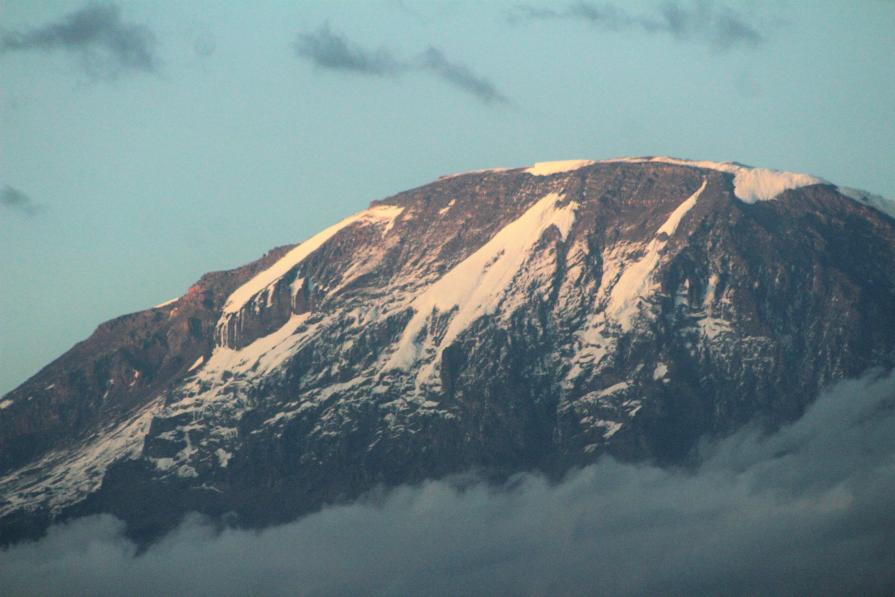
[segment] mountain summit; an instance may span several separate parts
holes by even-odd
[[[701,437],[723,435],[753,421],[771,428],[797,418],[825,384],[895,362],[895,210],[891,202],[806,175],[721,163],[650,157],[539,163],[527,168],[485,170],[449,176],[380,201],[295,246],[280,247],[241,269],[205,274],[182,298],[113,320],[0,400],[0,539],[6,543],[38,534],[52,522],[93,513],[111,513],[126,521],[133,536],[148,540],[171,528],[190,510],[253,527],[278,523],[370,490],[473,470],[498,478],[529,469],[555,476],[604,456],[669,464],[686,463]]]

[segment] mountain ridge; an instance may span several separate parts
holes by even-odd
[[[796,418],[824,384],[895,362],[895,222],[869,194],[849,194],[820,178],[720,163],[651,157],[540,163],[532,167],[459,173],[378,201],[300,244],[280,248],[243,268],[207,275],[182,297],[143,312],[118,318],[3,398],[0,414],[0,533],[5,542],[33,535],[53,521],[94,512],[112,512],[128,522],[136,537],[155,537],[192,509],[217,517],[235,511],[239,524],[254,526],[288,520],[330,502],[350,499],[379,484],[389,486],[478,468],[502,474],[535,469],[557,474],[608,454],[625,459],[674,463],[686,458],[703,434],[725,434],[758,417],[771,426]]]

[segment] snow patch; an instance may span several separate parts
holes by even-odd
[[[181,465],[176,471],[176,476],[183,478],[193,478],[198,477],[198,473],[195,468],[189,465]]]
[[[622,423],[617,422],[613,421],[603,420],[597,420],[595,423],[596,426],[605,429],[603,433],[603,438],[608,439],[617,433],[622,427]]]
[[[258,274],[234,291],[228,298],[223,309],[224,316],[239,312],[248,301],[269,287],[343,229],[356,223],[369,223],[384,225],[384,234],[391,228],[395,220],[403,211],[403,207],[391,205],[377,205],[347,218],[327,228],[294,248],[268,268]]]
[[[455,205],[456,201],[455,199],[452,199],[446,206],[438,211],[439,216],[443,216]]]
[[[684,215],[691,209],[707,185],[704,179],[699,189],[679,205],[657,231],[657,236],[649,242],[643,256],[633,263],[628,265],[621,264],[621,258],[613,251],[603,259],[608,274],[617,269],[621,274],[611,289],[606,311],[608,316],[615,321],[626,331],[632,328],[634,318],[639,311],[641,298],[651,295],[657,285],[652,275],[660,262],[662,251],[667,243],[668,237],[673,234]],[[664,233],[667,236],[658,236]]]
[[[13,402],[13,401],[9,399],[5,399],[5,400],[0,401],[0,410],[4,410],[12,406]]]
[[[704,307],[710,310],[716,301],[717,287],[720,279],[717,273],[712,273],[709,277],[707,283],[705,295],[703,303]]]
[[[655,368],[652,376],[654,380],[658,380],[663,379],[667,376],[668,368],[666,364],[660,361]]]
[[[290,295],[292,303],[293,309],[295,306],[295,304],[298,294],[301,290],[304,284],[304,277],[296,277],[290,285]]]
[[[222,448],[218,448],[215,453],[218,459],[219,467],[225,468],[228,466],[229,462],[233,455]]]
[[[450,345],[459,333],[480,317],[492,313],[498,308],[500,300],[516,274],[526,261],[533,247],[548,228],[556,226],[564,239],[574,223],[576,204],[570,203],[563,207],[557,207],[562,197],[555,193],[550,193],[534,204],[520,217],[503,228],[489,241],[474,253],[452,269],[410,303],[416,312],[405,328],[397,349],[389,360],[388,367],[406,369],[418,359],[422,348],[416,341],[434,311],[445,313],[457,307],[440,343],[442,347]]]
[[[771,200],[787,190],[815,184],[828,184],[825,180],[807,174],[788,172],[762,168],[756,168],[733,162],[695,161],[661,156],[652,157],[632,157],[604,160],[599,163],[662,163],[714,170],[734,174],[734,195],[745,203]]]
[[[629,389],[630,385],[627,381],[622,381],[606,388],[596,391],[588,393],[579,400],[584,401],[599,401],[602,399],[627,390]]]
[[[200,355],[193,364],[189,367],[188,372],[191,372],[200,366],[201,366],[205,359],[204,355]]]
[[[572,171],[594,164],[595,162],[591,160],[567,160],[563,161],[539,162],[524,170],[524,172],[537,176],[545,176],[563,172]]]
[[[39,460],[0,478],[0,496],[5,496],[6,502],[0,501],[0,517],[20,508],[33,509],[47,507],[54,512],[81,499],[98,489],[108,467],[116,461],[138,458],[142,452],[144,438],[154,415],[163,406],[163,399],[157,398],[130,418],[104,429],[73,449],[50,452]]]
[[[298,328],[311,316],[310,311],[299,315],[293,314],[285,324],[271,334],[257,339],[250,344],[238,350],[225,347],[216,348],[198,377],[206,381],[212,381],[228,374],[233,375],[254,370],[263,375],[276,369],[289,357],[303,340],[313,333],[316,327],[310,327],[303,333],[296,333]]]
[[[175,466],[175,462],[173,458],[165,457],[160,458],[149,458],[148,460],[153,463],[155,469],[162,472],[170,470]]]
[[[180,297],[176,297],[174,298],[161,303],[154,306],[153,309],[157,309],[165,307],[172,304],[176,302],[180,299]]]
[[[665,234],[668,236],[673,236],[677,228],[684,215],[695,205],[698,198],[705,189],[707,183],[705,179],[699,189],[679,205],[657,231],[657,234]]]
[[[705,317],[697,322],[702,334],[711,342],[720,336],[731,333],[733,329],[729,321],[723,319],[712,317]]]
[[[627,413],[630,418],[635,417],[642,407],[641,401],[637,400],[624,401],[623,406],[629,409]]]
[[[570,369],[564,377],[562,387],[567,390],[571,390],[574,386],[577,379],[586,373],[594,373],[600,370],[610,354],[615,350],[616,340],[601,333],[600,322],[589,322],[584,330],[576,332],[576,342],[578,346],[574,361]]]

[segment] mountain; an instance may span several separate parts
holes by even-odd
[[[275,249],[259,260],[236,270],[206,274],[179,299],[111,321],[0,400],[0,536],[4,544],[40,534],[50,523],[92,513],[112,513],[126,522],[131,536],[148,541],[176,525],[186,512],[197,511],[234,524],[256,527],[287,521],[329,503],[350,500],[370,490],[473,470],[495,479],[532,469],[555,477],[607,454],[623,460],[686,465],[702,437],[725,435],[751,422],[771,429],[797,418],[825,384],[895,363],[895,210],[891,202],[809,176],[724,163],[657,158],[557,162],[453,175],[379,201],[299,244]]]

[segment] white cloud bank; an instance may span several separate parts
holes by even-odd
[[[87,518],[53,528],[45,539],[0,552],[0,586],[5,594],[130,595],[515,594],[526,595],[597,594],[894,594],[895,582],[895,374],[841,383],[823,395],[801,420],[768,438],[748,429],[706,449],[703,463],[693,471],[672,471],[605,460],[553,485],[534,475],[523,475],[499,491],[480,483],[432,482],[416,488],[402,488],[352,505],[330,508],[287,525],[258,532],[229,530],[219,534],[195,518],[141,555],[123,535],[121,523],[108,516]]]

